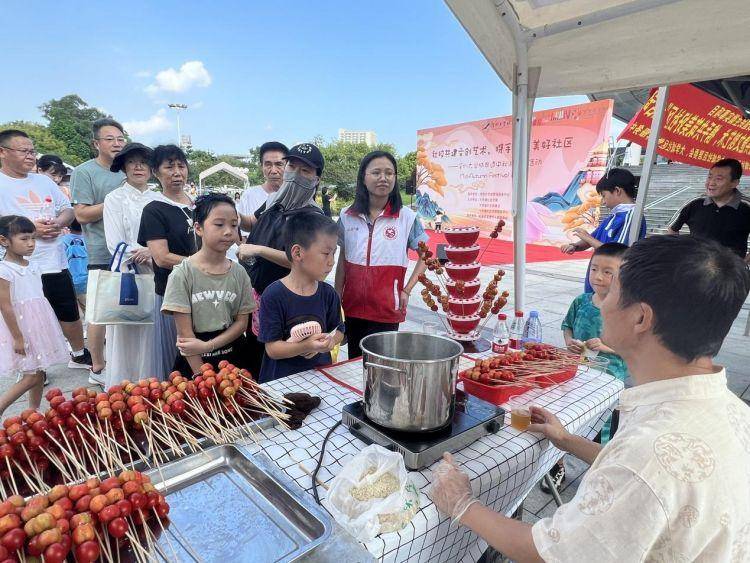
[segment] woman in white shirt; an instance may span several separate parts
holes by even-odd
[[[130,143],[116,156],[111,167],[112,172],[125,171],[126,179],[122,185],[107,195],[104,201],[104,227],[108,250],[113,254],[119,243],[125,242],[127,246],[121,266],[122,271],[136,269],[139,274],[153,274],[150,250],[138,244],[137,240],[143,207],[157,197],[158,193],[147,185],[152,173],[150,165],[153,150],[139,143]],[[136,380],[149,377],[150,361],[153,339],[153,325],[108,325],[106,335],[106,372],[105,389],[125,379]]]

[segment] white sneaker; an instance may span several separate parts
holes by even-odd
[[[98,373],[96,373],[90,369],[89,372],[88,382],[92,385],[98,385],[104,388],[105,380],[104,370],[102,370]]]

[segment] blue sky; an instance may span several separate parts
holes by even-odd
[[[394,143],[400,153],[414,149],[416,129],[510,114],[512,97],[442,1],[432,0],[385,0],[375,3],[340,1],[303,2],[294,0],[280,3],[219,0],[208,2],[161,0],[157,3],[137,0],[107,8],[96,2],[33,1],[6,6],[0,15],[3,78],[0,82],[0,122],[18,119],[40,121],[39,104],[72,92],[124,122],[136,139],[151,143],[176,140],[175,115],[165,104],[176,101],[191,106],[182,116],[182,133],[191,135],[194,147],[238,154],[271,138],[293,143],[319,135],[331,140],[340,128],[375,130],[379,140]],[[536,110],[587,101],[584,96],[538,99]]]

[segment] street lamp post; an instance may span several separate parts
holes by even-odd
[[[182,146],[182,142],[180,124],[180,111],[185,110],[189,107],[185,104],[171,103],[167,106],[176,111],[177,121],[177,131],[178,141],[177,145],[180,147]]]

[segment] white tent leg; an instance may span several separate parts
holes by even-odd
[[[515,310],[523,310],[525,305],[526,230],[527,187],[531,118],[534,100],[528,96],[528,68],[518,68],[518,81],[513,93],[513,160],[512,164],[513,176],[513,198],[512,203],[514,254],[514,302]]]
[[[656,150],[663,120],[663,116],[667,101],[669,92],[669,85],[659,87],[657,95],[657,99],[644,159],[635,207],[633,212],[629,235],[629,244],[631,245],[638,240],[641,221],[643,217],[645,204],[649,186],[651,174],[656,161]]]

